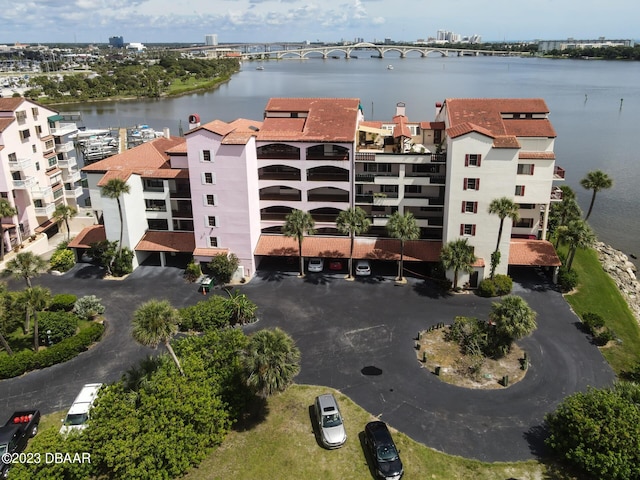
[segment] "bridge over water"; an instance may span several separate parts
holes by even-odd
[[[452,55],[457,56],[499,56],[520,55],[520,52],[468,49],[443,48],[435,46],[400,45],[375,44],[366,42],[345,45],[336,45],[276,50],[260,52],[246,53],[241,54],[243,59],[261,59],[306,58],[311,55],[320,54],[324,59],[342,54],[346,58],[355,58],[354,52],[361,51],[370,51],[375,52],[373,56],[384,58],[387,52],[398,52],[401,58],[405,58],[409,52],[418,52],[422,57],[426,57],[430,54],[435,53],[445,57]]]

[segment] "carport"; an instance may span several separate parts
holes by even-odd
[[[91,244],[106,240],[106,234],[104,225],[94,225],[85,228],[69,242],[68,247],[74,251],[76,262],[80,262],[85,252],[91,248]]]
[[[135,247],[135,252],[147,252],[147,259],[153,255],[159,257],[160,266],[164,267],[168,265],[184,267],[192,257],[192,253],[195,247],[195,241],[192,232],[156,231],[147,231]]]
[[[557,283],[557,277],[558,269],[562,264],[552,243],[545,240],[533,240],[512,238],[510,242],[509,259],[509,267],[543,267],[551,270],[553,283]]]

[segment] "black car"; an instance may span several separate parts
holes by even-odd
[[[399,480],[402,476],[404,472],[402,463],[400,459],[399,454],[391,435],[385,423],[381,421],[376,421],[366,424],[364,432],[364,440],[373,460],[376,474],[380,478],[391,480]]]

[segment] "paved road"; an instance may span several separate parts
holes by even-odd
[[[486,461],[510,461],[534,458],[541,448],[540,426],[546,413],[552,411],[565,396],[573,392],[611,384],[614,376],[598,350],[576,326],[577,319],[561,296],[533,272],[519,273],[515,293],[523,296],[538,313],[538,331],[521,343],[528,353],[532,364],[524,380],[506,389],[486,391],[464,389],[445,384],[420,366],[412,347],[418,331],[440,322],[450,323],[455,315],[471,315],[486,318],[492,301],[471,295],[442,296],[419,280],[411,279],[406,286],[397,286],[387,277],[375,277],[348,282],[339,275],[309,275],[302,281],[293,272],[263,271],[241,290],[259,305],[260,322],[246,328],[248,332],[279,325],[293,336],[302,352],[302,368],[296,382],[325,385],[339,389],[367,410],[418,441],[443,452]],[[96,293],[107,307],[108,328],[106,337],[98,346],[69,362],[0,383],[0,408],[3,412],[32,405],[48,413],[66,408],[84,383],[117,380],[123,372],[152,351],[135,344],[130,335],[130,317],[137,305],[152,297],[167,298],[177,307],[195,303],[202,298],[194,286],[184,283],[177,269],[154,267],[141,267],[125,281],[96,280],[93,267],[86,267],[60,277],[42,276],[36,282],[58,292],[73,292],[79,295]]]

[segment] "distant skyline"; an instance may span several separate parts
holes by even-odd
[[[540,39],[594,39],[602,36],[611,39],[634,39],[640,36],[637,20],[640,16],[640,4],[626,0],[595,1],[543,0],[536,2],[453,0],[445,3],[428,0],[260,0],[113,0],[107,1],[81,0],[26,0],[22,2],[0,0],[0,44],[27,43],[107,43],[110,36],[123,36],[124,42],[159,43],[203,43],[206,34],[217,34],[219,43],[291,41],[318,41],[329,42],[362,38],[366,41],[390,39],[412,41],[434,37],[439,29],[452,31],[465,36],[477,34],[485,41],[520,41]]]

